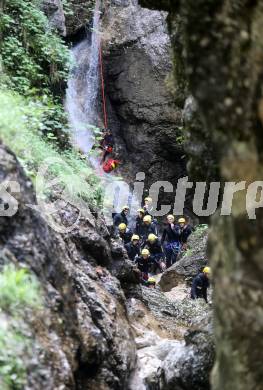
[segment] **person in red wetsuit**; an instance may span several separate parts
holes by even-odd
[[[120,161],[112,158],[110,158],[110,159],[103,163],[103,169],[105,173],[110,173],[115,169],[117,168],[120,163]]]

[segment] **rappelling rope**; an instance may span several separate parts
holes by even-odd
[[[102,50],[102,45],[100,42],[99,55],[100,68],[101,80],[102,98],[103,102],[103,106],[104,122],[104,126],[106,130],[108,126],[107,113],[106,104],[105,91],[105,87],[103,71],[103,67]]]

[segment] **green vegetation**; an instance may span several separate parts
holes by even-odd
[[[19,390],[24,387],[26,380],[26,375],[25,360],[30,359],[32,355],[33,342],[29,335],[29,332],[22,320],[27,310],[39,310],[42,306],[42,301],[40,288],[37,279],[25,269],[16,269],[14,265],[10,264],[5,266],[3,270],[0,274],[0,388],[4,390]]]
[[[70,65],[68,49],[59,35],[50,28],[46,17],[40,8],[41,0],[0,0],[0,139],[14,152],[27,173],[34,182],[40,166],[47,161],[52,162],[45,183],[56,177],[59,183],[59,190],[65,190],[71,195],[78,195],[88,201],[89,205],[97,205],[101,198],[100,182],[82,155],[68,146],[67,118],[63,108],[62,99]],[[39,314],[43,304],[42,294],[37,279],[25,269],[19,269],[12,265],[6,265],[0,274],[0,390],[22,390],[26,383],[27,371],[33,351],[34,336],[28,324],[28,316]],[[67,15],[71,14],[70,1],[63,0]],[[45,194],[52,194],[50,187]]]
[[[24,336],[20,334],[17,330],[13,329],[5,329],[0,325],[0,384],[1,390],[18,390],[23,389],[26,379],[26,375],[25,364],[23,361],[23,357],[27,354],[30,347],[30,343],[28,339]]]
[[[50,174],[57,177],[62,187],[67,189],[70,194],[80,195],[92,205],[97,205],[101,198],[101,191],[98,179],[93,172],[82,155],[68,146],[67,118],[62,105],[62,87],[67,78],[69,67],[69,53],[68,49],[56,32],[49,27],[47,18],[41,10],[39,0],[5,0],[0,3],[1,12],[0,17],[0,49],[1,53],[0,62],[0,97],[1,101],[0,112],[0,137],[14,152],[33,181],[39,168],[44,161],[52,159],[62,160],[61,164],[53,164],[49,170]],[[65,1],[67,12],[70,13],[70,3]]]
[[[72,9],[72,2],[69,0],[62,0],[63,8],[65,16],[70,16],[74,15],[74,13]]]
[[[208,225],[206,224],[201,224],[196,226],[194,234],[198,236],[199,237],[201,237],[208,229]]]
[[[51,159],[56,159],[62,162],[51,165],[48,173],[57,177],[59,182],[65,187],[69,193],[82,196],[91,204],[95,205],[99,203],[101,199],[101,193],[100,182],[81,154],[73,150],[67,150],[61,151],[54,143],[53,145],[42,137],[39,128],[42,123],[43,108],[41,105],[31,101],[27,101],[17,94],[0,91],[1,106],[0,109],[0,133],[4,143],[10,147],[17,155],[28,174],[34,179],[40,165],[46,161],[51,161]]]
[[[193,252],[193,249],[189,248],[188,247],[183,256],[183,257],[187,257],[190,256],[188,257],[192,256]]]
[[[25,97],[42,105],[43,111],[43,120],[41,131],[46,136],[52,134],[57,138],[59,136],[60,145],[67,139],[67,123],[66,116],[63,109],[61,97],[63,88],[68,75],[69,65],[69,52],[67,47],[59,36],[49,27],[48,20],[40,8],[40,0],[2,0],[0,4],[0,44],[1,59],[0,60],[1,65],[0,76],[0,86],[17,92]]]
[[[26,269],[16,269],[13,265],[9,265],[4,267],[3,273],[0,273],[0,308],[6,312],[10,313],[14,313],[18,310],[22,309],[23,310],[25,306],[33,308],[37,308],[41,306],[41,302],[39,296],[39,287],[38,283],[36,279],[33,275],[29,274]]]
[[[40,0],[4,0],[2,3],[2,11],[0,19],[1,43],[0,47],[4,69],[10,78],[10,86],[23,95],[43,95],[43,89],[48,88],[58,82],[62,82],[67,78],[68,70],[68,50],[58,35],[52,31],[44,14],[40,9]],[[49,93],[48,89],[44,90]]]

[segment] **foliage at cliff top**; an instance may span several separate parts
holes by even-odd
[[[38,94],[43,95],[43,89],[52,87],[56,84],[64,81],[67,77],[69,64],[68,61],[69,57],[67,48],[63,43],[62,39],[49,27],[48,20],[40,8],[40,0],[4,0],[2,3],[2,10],[0,18],[0,28],[1,40],[0,47],[4,72],[10,76],[9,80],[12,88],[23,94],[32,95]]]
[[[59,141],[60,145],[65,145],[67,138],[67,119],[63,109],[62,102],[63,89],[66,81],[70,64],[70,60],[69,51],[62,39],[49,25],[48,20],[40,7],[40,0],[4,0],[0,2],[0,86],[15,91],[28,98],[42,103],[43,107],[43,120],[42,131],[44,136],[51,132]]]

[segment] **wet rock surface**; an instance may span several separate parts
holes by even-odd
[[[66,21],[63,6],[63,4],[61,0],[42,0],[42,8],[47,17],[48,17],[50,25],[59,32],[62,36],[66,36]]]
[[[68,0],[67,2],[68,8],[70,12],[66,12],[65,19],[66,27],[68,36],[73,36],[78,33],[78,31],[84,28],[89,24],[92,17],[92,13],[95,5],[95,0]]]
[[[101,219],[86,220],[82,219],[71,235],[59,234],[53,231],[35,210],[26,205],[36,203],[31,182],[27,179],[13,154],[1,145],[0,152],[0,179],[19,181],[22,191],[14,195],[19,203],[19,210],[12,218],[2,217],[0,254],[3,261],[26,266],[35,273],[43,288],[45,299],[45,310],[40,316],[31,318],[28,322],[28,330],[35,342],[34,362],[29,363],[36,368],[28,374],[28,388],[53,390],[58,389],[118,389],[129,388],[133,390],[148,389],[170,389],[177,385],[179,389],[206,389],[211,362],[213,358],[213,347],[210,337],[211,330],[209,308],[203,300],[191,301],[187,294],[167,296],[159,289],[150,289],[138,286],[139,276],[134,267],[127,259],[118,241],[111,241]],[[73,207],[67,206],[64,216],[73,216],[75,211]],[[130,298],[126,301],[121,284]],[[92,251],[90,240],[95,243]],[[120,281],[111,274],[109,270],[118,277]]]
[[[154,290],[138,287],[139,276],[117,240],[111,240],[103,222],[96,218],[89,221],[82,219],[79,225],[71,235],[60,235],[53,232],[37,214],[23,205],[35,201],[31,184],[25,177],[12,154],[2,148],[0,152],[2,160],[2,172],[8,172],[7,165],[20,181],[23,189],[20,199],[22,206],[13,220],[4,220],[2,227],[4,234],[1,249],[10,261],[24,263],[36,273],[45,290],[46,304],[45,320],[35,321],[33,332],[39,346],[35,364],[42,369],[42,376],[29,375],[29,387],[36,389],[133,389],[209,389],[208,378],[214,357],[214,351],[208,306],[201,300],[194,302],[189,299],[187,286],[180,285],[181,291],[168,288],[169,292],[164,293],[158,289]],[[163,12],[154,12],[141,9],[136,0],[118,0],[104,4],[103,47],[104,51],[110,126],[115,134],[118,145],[117,151],[125,163],[124,177],[134,181],[134,173],[141,170],[147,173],[146,185],[158,180],[168,180],[175,184],[178,178],[186,175],[186,160],[183,146],[182,125],[192,123],[194,103],[184,104],[186,94],[180,90],[180,97],[174,105],[174,97],[166,87],[166,76],[173,69],[169,54],[171,46],[165,22],[167,14]],[[65,17],[61,11],[60,1],[46,1],[46,11],[53,25],[63,34],[73,35],[87,23],[92,2],[87,1],[70,2],[74,9],[74,15]],[[193,263],[187,256],[178,272],[181,284],[190,271],[184,272],[186,262]],[[63,214],[64,220],[73,218],[76,211],[70,206]],[[128,298],[127,303],[122,288]]]
[[[1,217],[1,236],[0,253],[5,262],[12,262],[27,265],[37,276],[45,293],[46,308],[42,318],[33,320],[32,336],[39,347],[36,357],[35,365],[43,372],[36,377],[30,374],[28,379],[30,388],[47,390],[84,388],[93,389],[121,389],[128,383],[130,374],[135,365],[136,349],[126,312],[125,299],[118,280],[112,276],[106,268],[96,266],[99,262],[104,265],[113,261],[110,257],[104,259],[105,255],[111,252],[110,243],[100,237],[95,228],[87,221],[82,221],[83,226],[79,228],[79,235],[69,236],[55,233],[46,223],[39,214],[26,205],[37,204],[31,182],[27,179],[13,154],[1,145],[0,150],[0,181],[7,180],[19,181],[21,192],[13,194],[19,204],[18,212],[12,217]],[[86,241],[91,236],[97,250],[90,253],[86,248]],[[81,238],[81,229],[85,231],[85,239]]]
[[[103,53],[104,59],[107,100],[107,108],[109,112],[109,126],[114,133],[117,142],[117,151],[124,164],[120,171],[129,182],[134,182],[136,172],[142,171],[146,173],[146,187],[156,181],[166,180],[175,185],[178,178],[186,175],[186,159],[183,146],[182,128],[183,124],[182,119],[183,105],[175,105],[173,98],[167,87],[167,77],[171,71],[172,65],[170,58],[171,43],[166,26],[166,13],[142,9],[136,0],[127,1],[112,1],[110,6],[106,7],[102,20]],[[172,202],[174,195],[161,193],[161,197],[165,197]]]
[[[211,313],[207,305],[203,300],[191,301],[187,296],[169,298],[158,289],[143,288],[143,302],[133,299],[128,302],[128,313],[134,331],[137,348],[137,367],[131,382],[131,389],[209,389],[209,377],[214,360],[214,348]]]
[[[61,35],[73,38],[82,30],[90,23],[95,2],[94,0],[69,0],[65,1],[61,0],[42,0],[42,7],[50,22],[51,26],[57,30]],[[85,37],[85,32],[81,36]]]
[[[207,225],[199,225],[188,239],[187,250],[182,252],[179,256],[177,262],[164,272],[161,276],[160,282],[159,283],[163,291],[170,291],[174,287],[181,283],[186,279],[189,284],[195,276],[208,264],[207,251],[208,229]]]
[[[262,76],[263,72],[262,37],[263,29],[262,25],[263,9],[262,2],[255,1],[247,2],[238,0],[214,2],[207,0],[200,2],[193,1],[141,0],[140,3],[150,7],[169,11],[171,35],[175,29],[176,20],[180,19],[184,35],[184,61],[191,91],[197,100],[201,113],[203,126],[213,143],[215,152],[215,164],[220,172],[220,180],[250,183],[262,179],[262,158],[263,154],[262,135],[263,123],[262,106]],[[261,209],[253,216],[254,220],[249,219],[246,204],[246,191],[241,191],[235,194],[231,216],[220,217],[219,213],[214,217],[209,247],[213,269],[216,327],[217,361],[213,377],[213,388],[217,390],[225,388],[243,390],[250,388],[257,389],[262,388],[262,370],[258,362],[262,360],[263,347],[259,329],[262,321],[262,229],[263,214]]]

